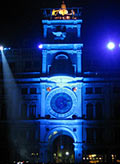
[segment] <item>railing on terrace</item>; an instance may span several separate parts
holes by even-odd
[[[40,9],[42,12],[44,20],[45,19],[79,19],[81,17],[82,13],[82,8],[80,7],[72,7],[74,8],[69,8],[65,9],[67,12],[67,14],[61,15],[59,13],[60,10],[65,10],[60,8],[54,8],[56,9],[52,8],[44,8]],[[54,16],[53,12],[56,12],[56,15]]]

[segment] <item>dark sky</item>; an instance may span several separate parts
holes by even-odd
[[[41,40],[41,17],[40,8],[49,7],[55,8],[55,7],[59,8],[62,0],[42,0],[44,1],[38,0],[18,0],[14,2],[12,1],[8,1],[4,0],[2,4],[1,2],[0,9],[0,17],[1,21],[0,26],[0,43],[8,47],[10,46],[14,48],[17,47],[21,47],[23,46],[23,42],[27,42],[29,47],[29,42],[34,42],[35,44]],[[83,20],[82,33],[82,39],[84,44],[87,45],[87,48],[99,47],[100,43],[101,45],[108,39],[116,39],[120,42],[120,3],[116,0],[67,0],[65,1],[68,7],[78,7],[82,6],[83,8],[83,12],[82,16]]]

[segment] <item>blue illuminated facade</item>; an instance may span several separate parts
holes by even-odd
[[[81,26],[82,20],[80,19],[60,20],[59,18],[57,19],[47,20],[43,20],[44,33],[44,37],[49,44],[43,44],[42,53],[42,73],[43,77],[41,79],[41,85],[42,89],[41,98],[41,115],[44,119],[47,115],[49,118],[49,120],[42,120],[41,123],[42,134],[41,141],[46,153],[47,148],[49,153],[52,149],[55,140],[58,136],[65,135],[70,137],[73,139],[73,143],[69,143],[74,145],[74,156],[71,162],[75,161],[80,162],[82,159],[82,122],[83,124],[82,117],[82,95],[81,91],[82,85],[82,77],[80,76],[82,73],[82,50],[83,44],[78,42],[81,34]],[[53,161],[53,156],[52,158],[51,153],[48,160]],[[59,153],[56,153],[55,157],[57,156],[62,159],[64,157],[59,157]],[[44,159],[47,159],[48,154],[44,153],[45,156]],[[45,127],[46,127],[50,130],[46,132]],[[74,44],[73,39],[77,41]],[[80,119],[73,119],[77,117]],[[47,87],[47,92],[45,91]],[[57,157],[55,161],[57,162]],[[61,162],[59,158],[58,161]],[[42,150],[43,153],[43,149]]]
[[[47,162],[78,163],[91,162],[102,163],[106,162],[113,163],[119,160],[120,140],[120,111],[119,113],[120,105],[119,101],[120,95],[120,78],[114,74],[109,76],[109,75],[102,72],[84,72],[83,57],[83,45],[81,41],[81,30],[82,20],[80,17],[80,9],[79,8],[72,10],[66,9],[61,15],[57,15],[58,10],[52,10],[52,15],[50,18],[42,20],[43,26],[43,35],[45,42],[39,48],[41,49],[17,49],[4,51],[4,56],[9,65],[5,64],[5,60],[0,56],[0,84],[0,128],[1,132],[0,139],[0,151],[1,157],[0,162],[15,161],[15,162],[22,161],[34,163],[42,162],[47,163]],[[11,73],[13,76],[8,75],[9,70],[13,71]],[[8,70],[4,69],[8,66]],[[17,90],[17,94],[13,91]]]

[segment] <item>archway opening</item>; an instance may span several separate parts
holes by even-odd
[[[50,68],[50,73],[51,75],[60,74],[73,75],[74,71],[74,67],[73,66],[70,58],[67,54],[61,53],[59,54],[57,54],[53,60],[52,65]]]
[[[66,135],[61,135],[56,138],[55,139],[53,142],[52,148],[53,152],[53,161],[56,163],[74,163],[74,144],[73,146],[74,140],[72,138]]]

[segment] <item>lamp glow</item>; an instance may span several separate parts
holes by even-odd
[[[110,50],[113,50],[115,47],[115,43],[114,42],[110,42],[107,44],[107,48]]]
[[[66,154],[67,157],[69,154],[69,152],[64,153]]]
[[[42,49],[43,47],[43,45],[41,44],[37,46],[39,47],[37,48]]]

